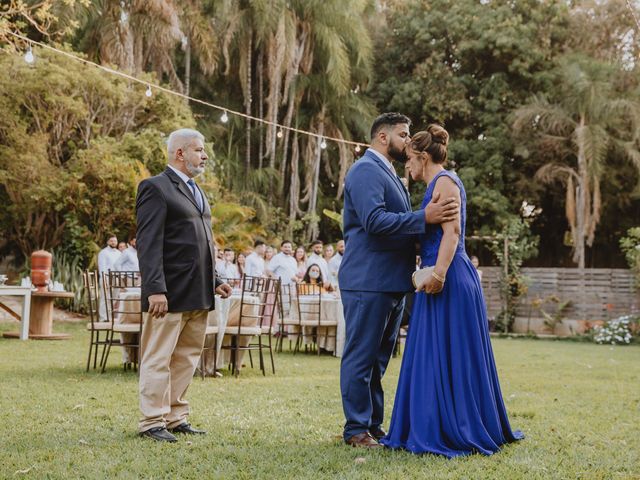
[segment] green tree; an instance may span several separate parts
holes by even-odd
[[[607,173],[607,160],[611,154],[627,159],[640,173],[640,103],[627,92],[621,90],[616,79],[623,75],[619,66],[608,64],[579,56],[569,56],[558,70],[558,82],[552,100],[545,95],[534,96],[529,103],[515,111],[513,125],[516,132],[533,140],[537,153],[548,159],[535,175],[543,182],[562,181],[566,188],[566,216],[570,227],[574,253],[573,258],[580,268],[585,268],[585,244],[592,246],[601,216],[602,201],[601,190],[602,179]]]

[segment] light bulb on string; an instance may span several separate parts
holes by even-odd
[[[323,137],[320,144],[320,148],[323,149],[323,150],[327,148],[327,144],[324,138]]]
[[[229,119],[228,115],[226,111],[226,109],[220,118],[220,119],[222,123],[227,123]]]
[[[276,133],[277,138],[282,138],[283,136],[283,132],[281,128],[279,131],[278,129],[277,135]]]
[[[24,59],[26,63],[31,64],[33,63],[35,59],[33,53],[31,46],[29,44],[27,51],[24,56]]]
[[[145,94],[147,97],[151,97],[152,95],[152,91],[150,85],[148,85],[146,90]]]

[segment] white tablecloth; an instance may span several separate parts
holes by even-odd
[[[233,293],[230,297],[223,299],[216,295],[216,299],[215,310],[211,311],[208,316],[208,324],[218,326],[219,332],[223,332],[226,327],[237,326],[240,318],[240,310],[242,297],[240,293]],[[221,369],[225,367],[229,360],[229,350],[222,350],[222,345],[230,343],[229,335],[225,336],[218,334],[215,352],[217,360],[217,368]],[[212,375],[214,372],[214,350],[210,349],[205,352],[206,358],[206,368],[205,375]],[[260,302],[258,296],[245,294],[245,304],[257,305]],[[249,319],[245,318],[243,322],[243,326],[256,326],[258,319],[251,318]],[[258,315],[258,308],[249,308],[245,307],[244,315]],[[215,336],[211,335],[205,340],[206,347],[212,347]],[[249,344],[251,338],[247,336],[240,339],[240,345],[245,346]],[[241,364],[244,352],[240,352],[238,357]]]
[[[345,324],[343,307],[340,299],[330,294],[323,294],[321,298],[321,317],[320,324],[321,326],[317,335],[320,347],[333,352],[336,357],[341,357],[344,348],[345,334]],[[298,298],[292,296],[290,314],[292,319],[297,320],[299,316],[298,309]],[[303,327],[303,342],[307,344],[312,343],[313,339],[311,333],[314,327]],[[317,297],[302,295],[299,300],[304,303],[314,301]],[[334,334],[332,329],[336,329],[335,347],[333,344],[333,338],[326,338],[327,330],[332,337]],[[334,322],[337,321],[337,326],[322,327],[322,322]],[[290,335],[295,339],[297,326],[291,329]],[[312,320],[309,318],[303,318],[303,320]]]

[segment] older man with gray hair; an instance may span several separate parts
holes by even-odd
[[[214,291],[224,297],[231,295],[231,287],[215,278],[214,242],[212,236],[210,207],[204,194],[193,178],[204,172],[208,157],[205,151],[203,135],[192,129],[182,129],[172,132],[168,140],[169,163],[165,172],[140,182],[136,201],[138,257],[142,282],[141,289],[142,306],[145,316],[140,345],[140,369],[139,390],[141,417],[138,428],[140,435],[159,441],[176,442],[174,433],[205,434],[188,424],[189,405],[184,397],[201,354],[205,336],[208,312],[214,308]]]

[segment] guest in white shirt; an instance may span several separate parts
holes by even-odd
[[[292,255],[293,249],[291,241],[286,240],[281,243],[281,252],[275,255],[269,264],[268,271],[269,276],[279,278],[282,284],[290,284],[298,282],[300,279],[297,275],[298,271],[297,264]]]
[[[324,258],[327,263],[330,261],[334,254],[334,249],[333,245],[329,244],[328,244],[324,246]]]
[[[119,258],[115,261],[113,266],[113,270],[120,271],[132,271],[139,272],[139,265],[136,247],[136,238],[132,236],[129,240],[127,248],[123,251]]]
[[[345,249],[345,244],[344,240],[339,240],[336,245],[336,252],[334,256],[329,260],[328,264],[329,270],[331,277],[331,281],[332,285],[337,286],[338,284],[338,273],[339,269]]]
[[[254,243],[254,248],[253,252],[249,254],[246,258],[245,275],[249,276],[260,277],[264,276],[265,270],[264,257],[266,246],[264,242],[260,240],[256,240]]]
[[[267,245],[265,249],[264,259],[265,271],[265,272],[268,271],[269,265],[270,262],[274,255],[275,255],[276,251],[274,247]]]
[[[117,249],[121,252],[125,251],[127,248],[127,243],[123,241],[122,241],[118,243]]]
[[[479,262],[479,258],[476,256],[472,256],[471,255],[470,260],[472,264],[476,270],[480,280],[481,282],[482,280],[483,271],[479,269],[480,264]]]
[[[108,235],[107,246],[98,253],[98,268],[99,272],[100,288],[99,317],[101,321],[107,321],[107,308],[105,298],[105,290],[102,281],[103,274],[108,274],[109,270],[115,270],[114,265],[122,253],[117,249],[118,243],[117,237],[114,235]]]
[[[224,260],[224,273],[223,277],[229,280],[236,280],[240,278],[239,270],[235,262],[235,252],[230,248],[225,248],[223,256]]]
[[[314,264],[318,265],[321,271],[322,277],[326,282],[330,279],[329,268],[327,263],[323,256],[323,242],[320,240],[316,240],[311,243],[312,252],[309,256],[307,260],[307,267]]]
[[[303,278],[306,272],[307,268],[307,259],[306,250],[304,246],[301,245],[296,248],[294,255],[297,265],[297,275],[299,278]]]
[[[223,250],[220,249],[217,244],[214,245],[215,261],[215,266],[214,268],[217,276],[225,278],[225,264],[223,254]]]

